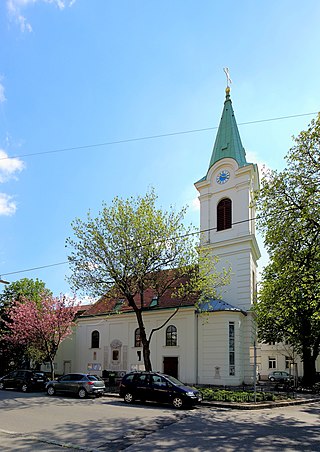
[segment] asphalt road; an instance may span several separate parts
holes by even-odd
[[[191,410],[176,410],[170,407],[147,404],[126,405],[119,399],[107,397],[82,400],[71,397],[49,397],[40,393],[23,394],[15,391],[0,391],[0,452],[15,451],[42,451],[57,452],[84,451],[88,452],[121,451],[139,452],[146,451],[305,451],[320,451],[320,403],[261,410],[248,411],[202,407]]]

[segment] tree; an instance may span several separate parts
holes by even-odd
[[[8,328],[5,323],[8,319],[5,311],[8,311],[15,301],[20,301],[25,298],[33,300],[39,303],[43,294],[51,295],[51,291],[45,287],[43,280],[24,278],[17,281],[13,282],[6,286],[0,296],[0,366],[0,375],[10,370],[11,366],[15,368],[23,365],[26,359],[26,349],[19,344],[14,344],[5,340],[4,337],[8,332]]]
[[[43,362],[50,361],[52,379],[54,376],[54,359],[60,344],[72,331],[71,327],[73,323],[77,309],[73,301],[64,296],[54,297],[48,294],[43,294],[40,300],[36,300],[24,298],[14,303],[7,312],[8,319],[5,323],[9,330],[6,336],[6,340],[14,344],[19,344],[24,347],[31,358],[35,358]]]
[[[86,221],[77,219],[72,223],[75,239],[67,238],[67,244],[72,251],[69,257],[72,274],[69,280],[73,289],[97,297],[105,295],[122,297],[134,311],[140,331],[145,369],[152,370],[150,351],[150,342],[154,333],[164,327],[171,318],[176,314],[177,310],[158,328],[152,329],[148,335],[145,328],[143,314],[145,307],[145,289],[152,289],[159,301],[164,294],[170,292],[182,302],[192,294],[212,296],[216,296],[216,287],[227,284],[228,271],[216,273],[212,259],[209,272],[207,262],[203,252],[199,261],[199,251],[196,247],[194,231],[191,227],[184,227],[183,222],[186,208],[176,213],[172,207],[169,211],[163,211],[155,206],[157,198],[153,189],[144,196],[125,200],[116,197],[109,208],[104,202],[102,210],[96,218],[92,218],[89,211]]]
[[[315,362],[319,354],[320,348],[320,116],[312,121],[307,131],[302,131],[295,140],[295,144],[286,156],[287,168],[281,172],[273,171],[266,171],[262,180],[261,190],[257,198],[258,220],[258,227],[264,236],[264,242],[270,257],[270,262],[263,271],[259,300],[255,308],[257,315],[259,338],[265,341],[288,341],[303,359],[305,384],[311,384],[315,378]]]

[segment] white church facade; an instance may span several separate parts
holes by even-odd
[[[256,331],[251,309],[256,297],[256,284],[257,264],[260,254],[255,235],[255,216],[253,194],[260,187],[257,165],[246,161],[245,151],[242,145],[230,97],[230,89],[227,88],[223,110],[208,169],[205,176],[194,184],[199,193],[201,243],[212,255],[219,257],[218,267],[231,267],[230,285],[224,287],[220,300],[208,300],[204,309],[207,314],[199,313],[193,304],[184,304],[164,328],[155,333],[150,345],[153,370],[169,373],[189,384],[233,385],[252,383],[255,373],[253,359],[253,344],[256,339]],[[120,376],[129,370],[143,370],[143,355],[135,313],[128,310],[120,314],[109,309],[107,304],[100,300],[78,318],[74,334],[62,344],[57,356],[57,373],[88,371],[103,376],[109,374]],[[151,297],[149,307],[143,314],[146,331],[159,327],[170,315],[175,308],[167,299],[160,303]]]

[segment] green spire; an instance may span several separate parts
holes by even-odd
[[[226,87],[226,98],[222,115],[213,150],[209,166],[209,169],[218,161],[224,158],[232,158],[238,163],[239,167],[244,166],[247,164],[245,153],[241,140],[234,114],[230,97],[230,88]]]

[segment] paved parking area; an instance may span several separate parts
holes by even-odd
[[[151,404],[144,404],[125,405],[122,400],[109,397],[83,400],[71,397],[48,397],[42,393],[24,394],[12,391],[0,391],[0,449],[5,452],[14,451],[40,451],[59,452],[77,451],[96,452],[125,450],[130,452],[151,451],[247,451],[320,451],[320,402],[303,405],[261,410],[247,411],[213,407],[202,407],[192,410],[180,411],[167,406],[158,406]]]

